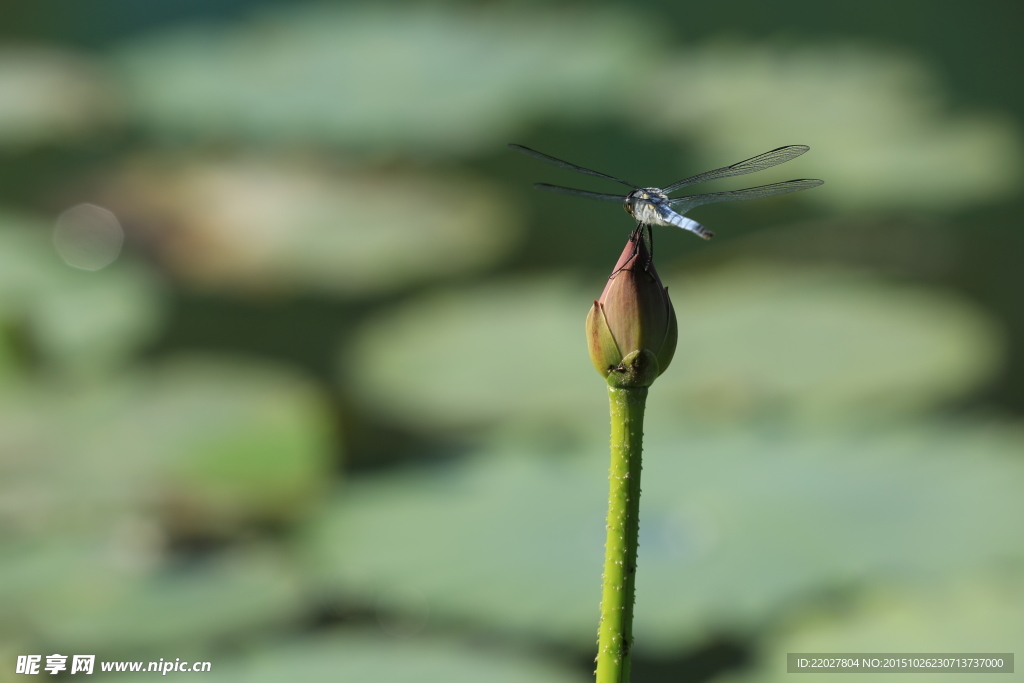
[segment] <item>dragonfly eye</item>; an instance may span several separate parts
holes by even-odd
[[[635,200],[632,196],[628,196],[624,201],[623,205],[625,212],[632,216],[635,204]]]

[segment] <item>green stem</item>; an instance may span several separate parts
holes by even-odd
[[[628,683],[629,677],[639,520],[640,483],[644,409],[648,390],[646,386],[634,387],[609,386],[611,425],[611,463],[609,481],[609,504],[607,522],[607,534],[596,674],[596,683]]]

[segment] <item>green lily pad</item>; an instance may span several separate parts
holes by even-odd
[[[1022,436],[1016,432],[990,428],[923,427],[873,435],[807,436],[781,431],[709,431],[651,422],[647,428],[635,620],[638,650],[670,652],[722,631],[752,629],[808,595],[849,583],[895,578],[947,577],[1023,556],[1024,532],[1016,522],[1024,514]],[[415,590],[425,596],[432,614],[501,626],[509,630],[591,647],[596,629],[604,530],[607,445],[598,442],[555,457],[537,455],[538,446],[520,443],[433,471],[374,477],[353,482],[340,500],[310,527],[305,539],[313,576],[329,590],[366,600],[391,590]]]
[[[739,264],[700,276],[666,278],[680,322],[679,362],[654,385],[654,408],[682,409],[693,418],[730,418],[768,414],[808,422],[832,421],[848,415],[886,419],[920,413],[981,387],[999,371],[1005,355],[1003,335],[994,322],[973,305],[951,292],[893,285],[862,272],[749,264]]]
[[[768,415],[802,421],[895,418],[924,411],[974,389],[992,377],[1002,361],[1002,337],[985,315],[952,294],[892,285],[864,274],[765,265],[740,264],[687,278],[665,277],[679,320],[679,342],[674,365],[652,387],[652,408],[703,419],[730,420]],[[343,376],[369,404],[386,417],[427,429],[492,425],[523,417],[554,421],[605,414],[604,384],[588,363],[582,322],[601,283],[587,293],[570,280],[530,278],[429,294],[370,320],[340,357]]]
[[[254,521],[280,523],[305,515],[322,497],[330,471],[336,434],[322,395],[313,382],[270,364],[198,357],[179,359],[164,365],[148,386],[140,387],[130,419],[123,421],[119,444],[124,455],[146,442],[161,463],[159,491],[168,508],[170,524],[189,530],[212,531]]]
[[[136,349],[153,338],[162,323],[165,309],[160,286],[153,274],[141,265],[124,258],[98,271],[86,271],[70,267],[61,261],[49,239],[50,228],[40,219],[0,213],[0,321],[22,346],[31,347],[22,353],[38,356],[53,369],[66,374],[95,376],[121,367]]]
[[[0,631],[59,652],[72,647],[81,652],[136,654],[178,645],[191,651],[213,647],[219,639],[247,636],[255,629],[286,624],[302,610],[304,597],[298,582],[283,560],[265,551],[232,553],[215,562],[168,566],[167,544],[171,534],[190,538],[232,533],[254,523],[280,525],[304,516],[321,500],[331,468],[333,429],[322,398],[312,381],[266,363],[185,358],[158,363],[155,369],[94,384],[30,384],[0,397]]]
[[[146,492],[141,484],[145,473],[153,471],[154,465],[144,444],[138,444],[134,457],[111,449],[107,431],[118,426],[118,413],[128,405],[107,390],[86,391],[29,385],[0,395],[0,502],[0,528],[7,540],[89,533],[123,516],[130,517],[145,508]]]
[[[209,651],[221,639],[248,634],[272,626],[281,626],[296,618],[303,607],[301,585],[282,560],[264,552],[237,552],[205,564],[175,568],[154,568],[127,562],[115,538],[92,537],[6,548],[0,560],[4,606],[0,630],[31,635],[33,646],[51,652],[70,652],[133,656],[166,654],[166,648],[175,648],[175,653]]]
[[[588,677],[566,667],[534,657],[437,638],[407,639],[389,638],[381,634],[347,629],[288,644],[265,645],[243,658],[213,661],[210,672],[201,675],[213,683],[223,682],[270,683],[285,680],[391,683],[480,683],[583,683]],[[118,681],[149,680],[146,676],[127,678],[119,673]]]
[[[588,407],[599,412],[607,399],[587,355],[583,322],[593,300],[567,279],[530,279],[429,294],[369,321],[352,344],[339,357],[343,377],[354,384],[356,395],[387,416],[427,428],[438,429],[496,422],[508,416],[557,414]]]
[[[636,110],[645,125],[694,145],[702,161],[695,170],[724,166],[781,145],[799,143],[811,146],[810,155],[767,174],[765,182],[796,177],[825,178],[826,186],[798,195],[801,201],[821,202],[847,209],[952,209],[1005,196],[1018,190],[1022,172],[1021,135],[1009,117],[997,112],[950,112],[937,77],[923,62],[905,56],[854,46],[786,47],[731,43],[683,52],[648,81],[643,107]]]
[[[160,238],[153,240],[167,265],[184,280],[200,288],[262,293],[270,291],[313,291],[355,296],[393,290],[436,277],[444,277],[489,265],[508,250],[520,228],[515,211],[495,189],[477,180],[459,176],[350,168],[343,170],[315,162],[253,157],[214,161],[137,161],[107,184],[107,204]]]
[[[0,145],[15,148],[32,146],[40,143],[73,139],[119,121],[124,115],[122,97],[101,67],[87,56],[63,49],[7,46],[0,50]]]
[[[1024,638],[1024,583],[1021,576],[988,573],[945,583],[880,586],[844,609],[814,610],[800,615],[768,638],[758,657],[760,664],[753,673],[728,679],[734,683],[791,680],[785,672],[786,652],[842,653],[1013,653]],[[991,681],[991,675],[965,671],[945,676],[960,681]],[[863,679],[858,674],[832,673],[828,678],[839,683]],[[905,674],[879,673],[871,680],[892,681],[905,680]]]
[[[164,524],[184,532],[222,532],[250,522],[284,522],[302,515],[320,498],[329,469],[334,433],[322,398],[312,383],[279,368],[260,363],[181,359],[158,366],[157,370],[90,387],[52,386],[27,387],[0,400],[0,501],[0,528],[18,538],[86,534],[119,526],[120,521],[162,514]]]
[[[161,133],[179,136],[338,143],[359,149],[411,149],[431,152],[474,151],[504,142],[509,134],[536,117],[549,114],[581,116],[622,106],[622,94],[644,63],[652,42],[652,27],[636,25],[630,17],[598,10],[582,14],[535,8],[530,13],[480,8],[469,12],[453,6],[408,6],[397,12],[382,6],[313,7],[285,9],[239,27],[180,30],[147,40],[122,51],[119,60],[129,96],[142,120]]]

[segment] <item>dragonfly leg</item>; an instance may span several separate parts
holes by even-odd
[[[649,226],[639,222],[629,236],[629,241],[632,245],[632,249],[627,262],[636,256],[639,249],[640,244],[642,240],[648,243],[644,230],[645,228],[649,231]],[[620,272],[625,266],[611,273],[610,279]],[[644,265],[646,271],[652,260],[649,257]]]
[[[650,271],[653,261],[653,253],[654,249],[653,240],[653,231],[650,224],[645,225],[644,237],[647,248],[648,254],[646,262],[644,266],[645,271]]]

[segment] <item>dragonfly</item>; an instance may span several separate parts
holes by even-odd
[[[757,172],[791,160],[807,152],[810,148],[805,145],[792,145],[780,147],[735,164],[697,174],[671,184],[663,188],[638,186],[627,181],[564,161],[518,144],[508,144],[511,149],[558,167],[610,180],[634,188],[627,195],[601,193],[542,183],[533,184],[537,189],[595,200],[623,203],[625,209],[637,222],[635,233],[646,229],[646,241],[652,241],[651,225],[676,226],[708,240],[715,234],[699,223],[684,215],[693,209],[710,203],[758,199],[808,189],[822,185],[824,181],[817,179],[797,179],[738,190],[708,193],[669,198],[668,194],[699,183]]]

